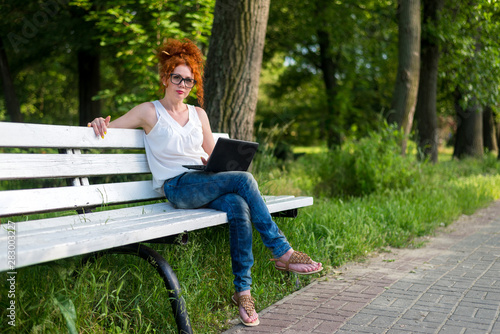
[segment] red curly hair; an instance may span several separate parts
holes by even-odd
[[[190,68],[196,81],[196,93],[200,106],[203,107],[204,100],[203,95],[203,73],[204,59],[201,51],[193,42],[188,39],[180,40],[170,39],[158,49],[158,53],[160,82],[163,88],[163,82],[168,82],[167,80],[175,68],[180,65],[185,65]]]

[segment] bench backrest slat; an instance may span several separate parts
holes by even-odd
[[[2,139],[0,143],[0,147],[31,148],[131,148],[144,148],[143,130],[137,129],[108,129],[108,135],[103,139],[96,136],[92,128],[56,125],[34,124],[20,123],[0,122],[0,133],[2,133]]]
[[[96,136],[92,128],[70,126],[22,123],[0,122],[0,132],[2,136],[0,143],[0,147],[23,148],[77,148],[81,149],[92,148],[144,149],[144,131],[140,129],[118,129],[114,128],[108,129],[108,133],[103,140]],[[222,137],[228,138],[228,134],[224,133],[213,133],[215,139]]]
[[[147,174],[151,177],[144,149],[144,131],[139,129],[109,129],[104,139],[96,136],[92,128],[70,126],[0,122],[0,148],[4,148],[6,152],[0,154],[0,179],[3,189],[17,189],[15,190],[0,190],[0,217],[71,209],[90,208],[103,205],[148,201],[163,198],[153,190],[151,181],[132,181],[138,179],[132,174]],[[55,179],[65,178],[73,187],[62,187],[54,185],[50,188],[39,188],[40,184],[47,185],[46,181],[41,182],[35,179]],[[121,175],[128,182],[97,184],[101,179],[88,179],[95,176],[116,176]],[[229,136],[226,134],[214,133],[214,139]],[[22,149],[36,149],[36,153],[29,153]],[[33,188],[20,190],[16,187]],[[27,180],[20,184],[16,180]]]
[[[48,178],[62,178],[96,176],[122,174],[135,174],[150,173],[150,171],[145,154],[1,154],[0,159],[0,180],[21,179]]]
[[[96,207],[107,204],[113,204],[131,202],[137,201],[138,199],[145,200],[163,199],[164,197],[152,189],[151,181],[135,181],[129,182],[102,184],[83,186],[77,186],[16,190],[0,191],[0,216],[10,216],[23,214],[77,209],[91,207]]]

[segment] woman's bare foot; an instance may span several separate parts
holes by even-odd
[[[253,299],[251,297],[250,289],[242,292],[237,292],[233,298],[233,301],[238,305],[239,311],[240,319],[244,325],[249,326],[255,326],[260,323],[257,312],[255,311]]]
[[[305,274],[310,273],[318,272],[322,270],[322,264],[318,262],[313,261],[309,259],[311,263],[293,263],[293,261],[288,264],[288,271],[292,271],[292,272]],[[277,268],[284,268],[281,270],[285,270],[286,264],[290,259],[292,255],[295,251],[292,249],[288,250],[283,256],[278,259],[274,260]],[[303,253],[297,252],[296,255],[301,254],[300,256],[304,255],[304,256],[308,258],[308,256]]]

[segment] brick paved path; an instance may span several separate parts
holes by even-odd
[[[362,263],[355,263],[344,266],[280,301],[259,313],[261,324],[252,328],[236,325],[223,334],[246,333],[280,333],[295,334],[318,333],[434,333],[465,334],[474,333],[500,334],[500,200],[481,210],[472,215],[462,217],[429,240],[425,247],[417,249],[392,250],[377,255]]]

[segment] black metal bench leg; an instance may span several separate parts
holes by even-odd
[[[149,262],[157,271],[163,280],[168,291],[169,297],[175,318],[179,334],[191,334],[193,333],[187,311],[185,302],[182,296],[179,282],[173,270],[166,260],[157,252],[151,248],[140,244],[136,244],[132,245],[127,245],[103,251],[98,253],[99,255],[106,254],[125,254],[136,255]],[[88,257],[83,261],[88,261],[92,257]]]

